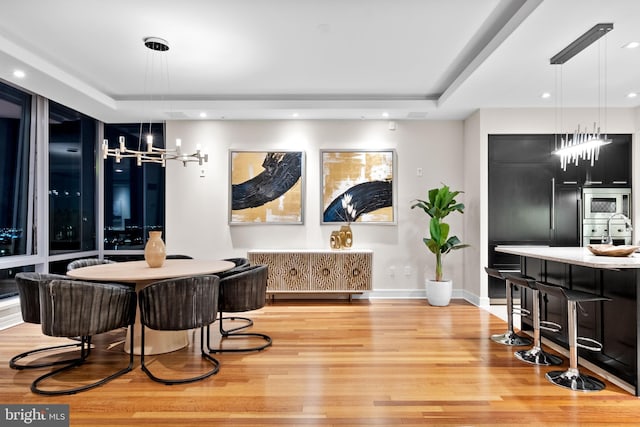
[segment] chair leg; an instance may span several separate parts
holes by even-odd
[[[253,326],[253,320],[249,318],[245,317],[235,316],[228,316],[226,317],[222,317],[222,319],[233,321],[242,321],[247,322],[243,325],[241,325],[234,328],[228,329],[226,332],[230,333],[249,328],[249,327]]]
[[[492,335],[491,338],[494,342],[505,345],[512,346],[521,346],[530,345],[533,341],[529,338],[520,336],[513,331],[513,314],[514,310],[513,305],[513,288],[512,284],[509,280],[505,280],[507,307],[507,331],[502,334]]]
[[[152,380],[166,385],[181,384],[195,382],[209,377],[215,374],[219,371],[220,365],[219,361],[205,352],[204,335],[204,327],[200,328],[201,353],[201,357],[212,364],[214,368],[200,375],[194,377],[175,379],[162,378],[155,375],[151,372],[145,362],[144,355],[144,350],[145,344],[144,340],[145,336],[145,326],[142,324],[141,333],[141,368],[147,375]]]
[[[32,363],[18,363],[21,359],[40,353],[52,351],[65,348],[71,348],[76,347],[81,350],[81,343],[75,341],[75,343],[52,346],[31,350],[17,355],[10,359],[9,364],[10,368],[18,370],[33,369],[55,366],[55,365],[68,364],[80,361],[80,358],[67,359],[50,362]]]
[[[61,373],[80,366],[85,362],[90,353],[91,337],[81,337],[80,346],[81,344],[81,357],[76,361],[70,364],[50,372],[37,378],[31,385],[31,392],[43,395],[68,395],[92,389],[102,385],[132,370],[133,368],[133,345],[131,346],[128,366],[102,379],[87,385],[67,389],[57,390],[43,390],[39,385],[46,379],[56,376]],[[131,327],[130,333],[133,334],[133,324]]]
[[[533,320],[534,334],[533,347],[527,350],[519,350],[514,353],[515,357],[524,362],[536,365],[541,365],[545,366],[554,365],[561,365],[563,361],[560,357],[547,353],[541,348],[540,325],[540,292],[536,289],[532,289],[533,297]]]
[[[580,373],[578,369],[578,346],[576,301],[567,301],[568,315],[568,337],[570,356],[570,365],[568,370],[564,371],[553,371],[549,372],[545,375],[548,380],[555,385],[576,391],[582,391],[587,392],[604,390],[605,384],[597,378]]]
[[[239,329],[243,329],[246,327],[234,328],[225,331],[223,324],[224,319],[229,319],[229,317],[223,317],[221,312],[218,318],[219,326],[219,331],[221,335],[221,341],[228,338],[233,338],[252,337],[259,338],[265,341],[264,344],[252,347],[232,348],[212,348],[210,341],[210,330],[208,325],[207,328],[207,345],[209,352],[216,353],[229,353],[248,352],[261,351],[272,345],[272,339],[268,335],[259,333],[235,332]]]

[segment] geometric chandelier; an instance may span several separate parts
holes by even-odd
[[[181,139],[176,139],[176,149],[164,149],[153,146],[153,137],[150,135],[146,135],[146,150],[136,150],[126,148],[125,139],[124,135],[119,137],[119,147],[110,149],[108,146],[108,140],[104,138],[102,148],[104,160],[110,156],[115,158],[115,163],[120,163],[121,159],[126,158],[135,158],[137,166],[141,166],[144,163],[158,163],[165,167],[167,160],[177,160],[183,162],[184,167],[190,162],[198,162],[199,165],[203,165],[203,162],[208,162],[208,154],[202,153],[199,144],[195,153],[191,154],[182,153],[181,148]]]
[[[119,145],[115,148],[109,148],[109,140],[103,139],[102,150],[103,158],[114,157],[116,163],[120,163],[121,159],[126,158],[135,158],[137,166],[141,166],[144,163],[154,163],[161,164],[164,168],[168,160],[176,160],[182,162],[185,167],[188,163],[197,162],[201,167],[204,162],[208,162],[208,154],[202,152],[199,144],[197,145],[195,153],[189,154],[181,152],[181,140],[176,138],[176,145],[174,149],[170,149],[160,148],[153,145],[153,137],[150,133],[144,137],[144,144],[142,132],[143,125],[141,123],[140,128],[140,134],[138,140],[137,149],[126,148],[125,136],[119,136]],[[155,52],[165,52],[170,49],[167,40],[156,37],[146,37],[143,42],[147,48]]]

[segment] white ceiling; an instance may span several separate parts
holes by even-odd
[[[185,1],[165,0],[25,0],[6,2],[0,15],[0,78],[74,108],[106,122],[134,122],[143,120],[200,119],[199,114],[206,111],[208,119],[291,119],[295,113],[299,119],[382,119],[385,111],[391,119],[461,119],[480,108],[509,107],[637,107],[640,100],[626,97],[629,92],[640,92],[640,49],[622,49],[627,42],[640,40],[640,0],[189,0]],[[613,22],[614,30],[562,66],[550,66],[549,59],[591,27],[600,22]],[[144,47],[142,40],[149,35],[167,39],[171,49],[163,55],[164,63],[150,62],[154,53]],[[14,69],[24,70],[27,76],[20,80],[13,76]],[[168,72],[169,78],[160,82],[161,68]],[[543,91],[553,95],[542,100]]]

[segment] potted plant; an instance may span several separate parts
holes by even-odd
[[[434,188],[428,191],[428,200],[415,199],[411,208],[420,208],[431,218],[429,224],[429,237],[423,238],[425,245],[436,256],[436,263],[435,280],[425,279],[427,297],[431,305],[444,306],[448,305],[451,297],[452,289],[452,280],[443,280],[443,270],[442,266],[443,256],[453,250],[464,248],[470,246],[462,243],[457,236],[449,236],[450,225],[442,220],[453,212],[464,213],[464,204],[456,202],[455,198],[462,191],[451,191],[447,185],[442,184],[441,188]]]

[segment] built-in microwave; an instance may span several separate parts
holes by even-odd
[[[598,219],[609,219],[613,214],[620,213],[630,218],[630,210],[631,188],[583,188],[583,220]]]

